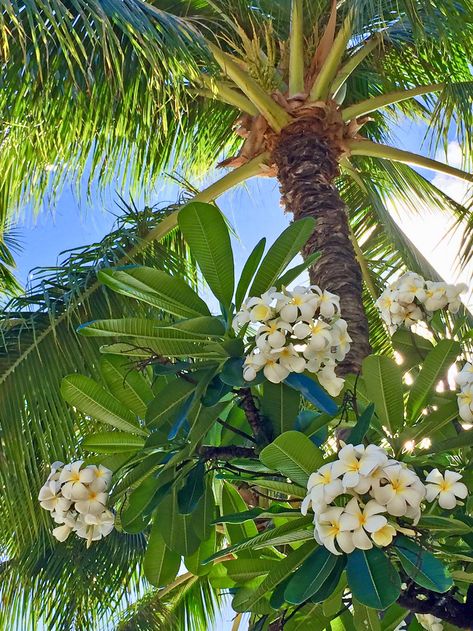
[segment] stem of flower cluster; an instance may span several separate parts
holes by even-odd
[[[259,459],[254,449],[252,448],[230,445],[222,447],[208,446],[202,446],[198,451],[198,455],[205,460],[217,460],[226,461],[240,458]]]

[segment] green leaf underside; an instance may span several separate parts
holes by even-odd
[[[239,310],[246,295],[249,286],[263,255],[266,243],[266,238],[262,238],[256,245],[250,254],[243,267],[239,281],[235,293],[235,306],[236,310]]]
[[[263,449],[260,455],[260,459],[266,466],[283,474],[299,485],[306,486],[309,475],[319,468],[323,462],[323,458],[322,453],[309,438],[300,432],[294,431],[289,431],[277,437],[275,441]]]
[[[285,599],[292,604],[299,604],[310,598],[323,587],[325,581],[327,580],[337,564],[338,558],[323,546],[316,549],[304,562],[293,576],[286,588],[285,593]],[[336,582],[338,583],[339,576]]]
[[[366,551],[357,549],[347,557],[347,572],[348,584],[353,594],[359,602],[366,606],[374,609],[383,610],[396,601],[401,591],[401,581],[399,575],[385,554],[376,548]]]
[[[402,427],[404,420],[404,406],[402,392],[402,386],[401,373],[399,368],[393,360],[387,357],[379,356],[370,356],[363,361],[362,370],[368,397],[374,403],[376,413],[382,425],[388,428],[391,433]]]
[[[397,537],[394,546],[402,566],[407,575],[424,588],[437,592],[443,593],[449,590],[453,584],[452,580],[448,575],[444,566],[434,555],[422,548],[416,543],[410,539],[402,535]]]

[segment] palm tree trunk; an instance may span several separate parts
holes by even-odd
[[[304,257],[318,251],[321,255],[309,271],[311,282],[340,296],[342,317],[348,322],[348,331],[353,341],[350,352],[339,367],[338,374],[358,373],[363,359],[370,353],[368,325],[362,302],[362,276],[351,241],[346,208],[334,184],[334,179],[338,174],[338,161],[341,151],[337,147],[337,143],[329,140],[327,133],[321,135],[319,123],[314,125],[311,119],[301,119],[284,129],[278,138],[272,156],[277,167],[282,200],[287,210],[292,212],[295,220],[310,216],[316,219],[316,227],[302,253]]]

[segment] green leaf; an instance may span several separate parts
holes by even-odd
[[[440,441],[432,440],[432,444],[430,448],[426,450],[422,450],[422,455],[426,455],[432,453],[436,454],[448,451],[450,451],[473,446],[473,430],[466,430],[457,435],[457,436]]]
[[[283,232],[269,249],[262,262],[257,272],[249,292],[249,296],[259,296],[273,286],[281,274],[293,258],[300,252],[315,228],[315,221],[311,218],[306,218],[294,222],[287,228]]]
[[[101,270],[98,274],[99,281],[118,293],[135,298],[178,317],[191,318],[203,315],[208,316],[210,312],[206,304],[189,285],[177,277],[173,277],[162,271],[148,267],[130,267],[122,269],[117,268]]]
[[[223,382],[234,387],[250,387],[267,381],[262,371],[259,372],[255,380],[251,382],[245,381],[243,377],[243,364],[244,360],[242,358],[232,357],[226,361],[220,374],[220,377]]]
[[[150,476],[144,479],[136,489],[132,491],[128,499],[125,507],[120,516],[123,528],[127,531],[135,532],[134,526],[146,511],[153,501],[156,492],[162,483],[159,479]]]
[[[351,431],[348,439],[346,442],[351,444],[356,445],[360,444],[365,436],[368,430],[373,416],[374,410],[374,404],[370,404],[364,411],[360,416],[356,424]]]
[[[367,551],[356,549],[347,557],[347,572],[348,584],[355,598],[364,605],[373,609],[384,610],[397,600],[401,591],[401,581],[398,573],[384,553],[375,547]]]
[[[286,557],[278,561],[276,566],[271,570],[261,584],[254,590],[250,592],[246,591],[237,593],[232,602],[232,607],[237,611],[244,611],[250,608],[268,592],[273,590],[278,584],[292,574],[297,567],[312,553],[315,545],[314,541],[309,541],[297,549],[288,553]]]
[[[137,451],[144,447],[145,442],[144,438],[128,433],[115,431],[110,432],[100,432],[88,435],[82,443],[82,447],[87,450],[98,453],[104,453],[108,454]]]
[[[279,562],[279,560],[264,559],[248,559],[243,559],[230,560],[224,563],[228,574],[236,583],[245,583],[250,581],[259,576],[267,574],[274,569]]]
[[[208,574],[212,571],[212,565],[204,565],[202,561],[215,552],[216,546],[216,532],[214,528],[210,531],[210,536],[204,541],[202,541],[197,550],[191,555],[186,557],[184,561],[186,568],[196,576],[204,576]]]
[[[61,394],[66,401],[83,413],[92,417],[97,420],[112,426],[122,431],[146,436],[149,434],[138,426],[135,415],[119,401],[109,393],[105,389],[92,379],[83,375],[77,374],[72,374],[67,376],[62,380],[61,387]]]
[[[178,492],[178,505],[180,513],[185,514],[190,514],[194,511],[203,495],[205,490],[204,480],[205,472],[205,466],[204,462],[200,462],[189,472],[184,485]]]
[[[410,612],[395,603],[385,611],[381,624],[382,631],[397,631],[401,622],[403,622]]]
[[[323,462],[323,455],[319,448],[306,436],[300,432],[294,431],[289,431],[279,436],[270,444],[261,451],[260,456],[261,462],[271,469],[278,471],[288,477],[296,483],[302,486],[306,486],[310,474],[317,470]]]
[[[310,598],[311,602],[318,603],[323,603],[338,589],[346,563],[346,559],[343,555],[338,557],[335,565],[329,576]],[[341,583],[346,586],[346,578],[344,577]],[[341,588],[340,597],[343,588]]]
[[[312,552],[293,576],[286,588],[285,593],[285,600],[290,603],[295,604],[299,604],[311,598],[316,592],[322,588],[325,582],[335,568],[338,558],[323,546],[318,547],[314,552],[312,543]],[[339,575],[336,582],[338,584]]]
[[[401,373],[399,368],[393,360],[384,356],[372,356],[367,357],[363,362],[362,367],[362,372],[368,397],[374,403],[376,413],[382,425],[388,428],[391,434],[402,427],[404,420],[404,404],[403,402]]]
[[[299,412],[300,400],[300,396],[299,392],[283,383],[276,384],[266,381],[263,386],[262,409],[263,414],[271,423],[273,430],[273,435],[277,436],[285,432],[294,428],[296,418]]]
[[[466,534],[471,532],[472,530],[471,526],[460,520],[455,518],[435,515],[429,515],[423,514],[418,524],[419,528],[428,530],[430,532],[443,532],[450,535]]]
[[[295,373],[291,373],[284,381],[293,388],[299,391],[305,399],[323,412],[333,416],[337,413],[338,407],[334,400],[329,396],[325,390],[321,387],[311,378],[305,374]]]
[[[229,232],[224,218],[216,206],[199,202],[191,202],[180,210],[178,218],[179,226],[188,244],[192,254],[196,260],[208,285],[219,301],[228,307],[232,300],[234,288],[234,264]]]
[[[445,339],[438,342],[436,346],[429,353],[423,362],[421,370],[414,383],[411,389],[407,404],[407,413],[410,418],[414,418],[418,416],[426,405],[430,402],[432,396],[438,383],[444,376],[461,351],[461,347],[459,343],[453,340]]]
[[[235,310],[239,310],[244,299],[249,286],[263,255],[266,243],[266,238],[262,238],[256,245],[249,256],[244,265],[242,271],[237,287],[235,295]]]
[[[394,547],[403,568],[407,575],[411,578],[419,585],[429,590],[442,593],[447,591],[452,587],[453,582],[441,561],[432,554],[421,547],[417,543],[402,535],[395,538]]]
[[[170,493],[162,500],[156,513],[156,519],[160,520],[161,526],[160,531],[167,546],[172,550],[182,556],[191,556],[198,548],[200,544],[200,539],[193,527],[192,522],[195,517],[194,515],[185,515],[178,513],[177,492],[174,486]]]
[[[438,409],[431,412],[426,417],[422,416],[419,422],[413,427],[407,428],[400,438],[402,442],[411,439],[417,439],[423,437],[430,437],[437,432],[454,419],[458,417],[459,413],[457,399],[440,404]]]
[[[414,333],[410,330],[400,328],[391,337],[393,348],[401,354],[402,361],[401,368],[405,371],[423,362],[425,358],[434,347],[432,343],[427,339]]]
[[[226,482],[223,482],[221,493],[220,509],[222,514],[232,514],[246,511],[248,507],[234,486]],[[243,540],[256,536],[258,531],[253,521],[245,521],[244,523],[238,524],[225,524],[225,530],[227,538],[230,544],[235,544]],[[250,550],[243,552],[242,557],[247,556],[253,557],[256,555]]]
[[[146,378],[132,365],[123,358],[112,355],[103,355],[100,360],[100,369],[110,391],[116,398],[139,417],[144,418],[148,404],[153,398],[151,387]]]
[[[166,421],[172,424],[182,406],[197,386],[197,381],[193,382],[178,378],[161,389],[153,401],[149,404],[146,415],[146,423],[149,428],[157,429]]]
[[[146,578],[150,583],[156,587],[164,587],[175,579],[180,567],[181,559],[180,555],[170,550],[166,545],[160,531],[161,525],[159,515],[155,516],[143,561],[143,570]]]
[[[274,480],[270,480],[266,478],[256,479],[258,478],[252,478],[249,482],[250,485],[256,485],[261,488],[273,491],[277,493],[281,493],[299,498],[304,498],[307,493],[306,488],[298,485]]]
[[[320,252],[315,252],[307,257],[304,262],[286,271],[283,275],[279,277],[275,283],[275,287],[279,290],[283,287],[287,287],[288,285],[299,277],[299,275],[312,265],[320,256]]]
[[[380,631],[381,627],[380,619],[377,611],[360,603],[355,599],[353,599],[354,615],[354,624],[357,629],[365,631]]]

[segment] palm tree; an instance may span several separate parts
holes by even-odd
[[[1,188],[3,208],[60,185],[66,172],[80,174],[91,155],[92,173],[107,183],[117,166],[138,185],[149,185],[158,172],[179,166],[186,176],[207,171],[223,151],[227,158],[219,164],[235,169],[222,181],[220,192],[252,175],[277,175],[284,203],[294,217],[315,216],[318,225],[303,255],[322,254],[311,268],[311,280],[340,295],[342,308],[354,342],[342,372],[356,372],[370,348],[367,323],[362,298],[362,277],[373,298],[377,286],[372,271],[382,272],[385,251],[402,244],[404,262],[415,269],[419,255],[391,220],[386,203],[391,196],[400,198],[414,209],[424,203],[464,216],[468,213],[411,168],[410,164],[471,180],[471,174],[388,145],[392,124],[405,117],[428,122],[433,146],[446,141],[449,128],[455,124],[468,161],[471,153],[471,70],[468,63],[472,24],[468,1],[447,0],[443,2],[402,0],[315,1],[235,1],[231,6],[220,0],[94,2],[55,2],[26,0],[5,3],[0,24],[4,59],[1,107],[6,127],[0,153],[5,168]]]

